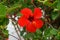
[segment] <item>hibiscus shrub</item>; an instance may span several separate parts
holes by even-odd
[[[60,40],[60,0],[0,0],[0,39],[3,40],[5,39],[2,39],[6,37],[7,39],[8,35],[8,32],[6,31],[6,27],[5,27],[7,24],[9,20],[7,19],[11,19],[13,22],[12,21],[13,25],[17,25],[19,27],[17,27],[19,30],[21,36],[26,40]],[[2,35],[6,35],[7,36],[2,36]],[[18,19],[15,18],[18,17]],[[22,27],[22,31],[21,29]]]
[[[32,32],[36,32],[36,30],[41,28],[43,25],[43,21],[39,19],[42,17],[42,12],[40,8],[36,8],[34,9],[34,13],[32,13],[32,12],[29,8],[25,8],[21,10],[21,13],[24,15],[18,19],[18,24],[22,27],[26,26],[24,27],[26,27],[26,31]]]

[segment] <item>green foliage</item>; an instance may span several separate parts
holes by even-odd
[[[55,11],[56,12],[52,12],[51,15],[52,20],[54,20],[59,17],[59,13]]]
[[[4,17],[0,17],[0,25],[7,25],[8,23],[8,19]]]
[[[5,26],[0,26],[0,40],[6,40],[4,39],[8,38],[8,31],[7,31]]]
[[[60,32],[58,35],[57,33],[56,39],[59,40],[60,40]]]
[[[60,11],[60,0],[57,0],[57,9],[59,9]]]
[[[1,4],[0,5],[0,17],[5,17],[6,15],[6,6]]]
[[[44,25],[43,28],[36,30],[36,32],[35,33],[29,33],[28,31],[27,34],[23,36],[24,32],[26,32],[24,29],[23,31],[22,30],[20,35],[23,36],[26,39],[29,40],[31,37],[33,40],[49,40],[49,39],[47,39],[47,36],[48,38],[52,37],[52,40],[57,39],[57,40],[60,40],[60,29],[59,29],[60,28],[60,24],[59,24],[60,22],[59,22],[60,20],[58,18],[60,18],[60,0],[34,0],[33,4],[31,3],[31,0],[2,0],[0,1],[0,30],[1,32],[0,33],[1,33],[0,38],[1,40],[4,40],[3,38],[8,37],[8,33],[5,27],[7,25],[8,22],[8,20],[6,17],[7,14],[12,15],[14,14],[17,13],[17,15],[19,15],[20,11],[22,8],[28,7],[28,8],[31,8],[33,10],[35,8],[35,5],[36,7],[41,7],[42,10],[44,10],[45,14],[44,16],[46,16],[47,15],[48,17],[45,18],[45,19],[43,19],[44,20],[44,23],[47,18],[49,20],[45,22],[47,22],[52,25],[52,27],[49,28],[50,25],[48,26],[48,24],[45,23]],[[54,25],[57,25],[56,27],[58,28],[55,28],[55,26],[53,26],[53,23],[54,23]],[[43,31],[44,31],[44,35],[43,35]],[[4,34],[5,36],[2,36]],[[57,25],[58,23],[59,25]],[[51,9],[53,9],[51,10]],[[55,38],[53,39],[53,38]],[[21,15],[21,14],[20,14]],[[59,21],[58,20],[59,20]],[[56,23],[57,22],[57,23]],[[46,24],[46,25],[45,25]],[[46,25],[47,25],[47,26]]]
[[[58,32],[56,29],[52,28],[47,28],[45,31],[44,37],[46,40],[48,36],[48,38],[54,36],[55,36],[59,33]]]

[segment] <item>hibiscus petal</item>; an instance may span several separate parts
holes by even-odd
[[[37,19],[41,18],[42,14],[42,12],[40,8],[35,8],[34,11],[34,18],[38,18]]]
[[[29,16],[33,15],[31,10],[29,8],[25,8],[21,10],[21,12],[24,16],[28,18]]]
[[[30,22],[23,16],[18,19],[18,24],[23,27],[29,24]]]
[[[26,30],[29,32],[36,32],[36,29],[34,25],[32,24],[30,24],[26,26]]]
[[[43,26],[43,21],[41,20],[35,20],[34,22],[33,20],[33,25],[34,23],[35,27],[39,29],[40,28]]]

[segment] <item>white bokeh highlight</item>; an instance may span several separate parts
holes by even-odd
[[[9,19],[9,22],[7,26],[7,30],[8,30],[8,32],[10,35],[9,35],[8,40],[18,40],[19,38],[15,30],[14,25],[12,24],[12,20],[11,19]],[[21,40],[24,40],[23,37],[21,37]],[[11,35],[13,35],[12,37]],[[14,38],[13,36],[15,36]],[[20,35],[20,32],[19,32]],[[17,37],[15,38],[15,37]],[[18,30],[18,29],[17,29]]]

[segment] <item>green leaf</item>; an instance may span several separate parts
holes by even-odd
[[[6,38],[8,38],[8,31],[6,30],[6,26],[0,26],[0,40],[2,39],[3,40]]]
[[[59,9],[60,11],[60,0],[57,0],[57,9]]]
[[[0,40],[2,40],[3,39],[1,35],[0,38]]]
[[[45,35],[46,37],[50,37],[51,36],[50,31],[52,28],[47,28],[45,31]]]
[[[57,34],[56,39],[59,40],[60,40],[60,34]]]
[[[59,15],[59,13],[57,12],[52,12],[51,15],[52,20],[55,20]]]
[[[48,2],[48,0],[44,3],[44,4],[48,6],[51,6],[54,4]],[[48,5],[48,4],[49,4],[50,5]]]
[[[34,39],[38,39],[41,38],[42,34],[41,30],[36,30],[36,31],[33,36]]]
[[[24,1],[25,0],[20,0],[20,4],[21,2],[23,5]]]
[[[8,19],[4,17],[0,17],[0,25],[7,25],[8,23]]]
[[[28,39],[32,37],[32,35],[33,34],[29,33],[25,35],[25,36],[23,37]]]
[[[44,38],[50,37],[54,35],[55,37],[58,33],[59,32],[55,29],[53,28],[49,28],[45,30]]]
[[[7,39],[8,37],[8,31],[5,29],[3,32],[3,33]]]
[[[5,6],[1,4],[0,5],[0,17],[5,17],[6,15],[6,10],[7,10]]]
[[[56,29],[52,28],[53,29],[49,32],[53,35],[56,35],[58,32]]]

